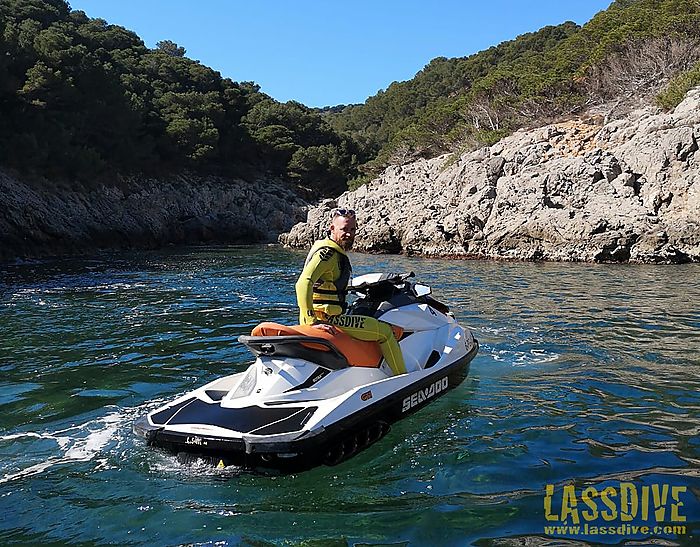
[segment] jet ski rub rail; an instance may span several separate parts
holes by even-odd
[[[247,346],[256,357],[260,356],[275,357],[281,358],[286,357],[298,358],[312,362],[330,370],[339,370],[350,366],[347,359],[330,341],[323,338],[302,335],[268,336],[252,336],[240,335],[238,341]]]

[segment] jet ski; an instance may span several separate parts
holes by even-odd
[[[431,288],[412,282],[413,272],[406,274],[368,274],[353,279],[347,290],[357,296],[345,314],[371,316],[391,324],[405,360],[407,373],[395,376],[383,358],[378,343],[356,340],[336,329],[325,330],[310,326],[288,326],[267,322],[254,328],[251,335],[237,338],[256,358],[246,371],[223,377],[186,394],[138,419],[133,426],[135,433],[145,438],[148,445],[162,448],[187,460],[202,458],[219,467],[234,465],[249,469],[289,471],[294,472],[324,464],[335,465],[348,459],[384,437],[393,423],[419,410],[457,386],[466,378],[470,362],[478,352],[478,343],[469,331],[459,325],[447,306],[430,296]]]

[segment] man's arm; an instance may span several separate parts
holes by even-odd
[[[311,325],[317,320],[313,310],[313,285],[322,275],[332,269],[332,257],[334,253],[331,249],[326,248],[322,248],[311,257],[301,273],[297,281],[295,286],[297,301],[300,311],[299,322],[303,325]]]

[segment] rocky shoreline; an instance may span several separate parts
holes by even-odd
[[[0,262],[21,258],[90,252],[99,249],[158,248],[173,244],[216,243],[250,243],[275,242],[279,234],[304,218],[307,204],[283,183],[268,180],[248,181],[212,177],[178,176],[166,180],[140,179],[121,180],[117,183],[82,187],[63,185],[44,180],[29,182],[0,169],[0,203],[3,213],[0,217]]]
[[[337,200],[326,200],[309,210],[307,220],[279,237],[280,242],[291,247],[307,247],[325,231],[331,209],[340,206],[357,210],[359,226],[355,249],[362,252],[411,254],[439,257],[610,262],[675,263],[700,261],[700,156],[697,152],[700,138],[700,87],[689,92],[684,101],[668,114],[650,106],[633,111],[625,118],[604,124],[591,119],[579,119],[527,131],[521,130],[489,147],[457,157],[447,155],[389,168],[378,178],[355,191],[343,193]]]
[[[381,176],[361,188],[311,207],[285,183],[263,179],[251,181],[181,175],[164,179],[133,179],[84,187],[45,181],[29,181],[0,168],[0,262],[19,258],[90,252],[98,249],[157,248],[172,244],[280,242],[289,247],[306,248],[324,234],[332,208],[339,206],[356,209],[360,226],[355,247],[356,251],[454,258],[659,263],[700,262],[700,88],[691,91],[674,111],[666,114],[652,107],[641,108],[622,119],[605,124],[589,118],[569,121],[527,131],[521,130],[494,145],[456,157],[449,155],[388,168]]]

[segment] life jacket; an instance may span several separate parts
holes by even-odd
[[[315,242],[308,254],[305,264],[317,253],[321,253],[321,259],[333,261],[333,266],[330,275],[324,275],[314,284],[312,297],[314,310],[322,312],[329,316],[340,315],[346,310],[347,306],[346,298],[347,294],[347,287],[352,274],[350,261],[345,251],[336,243],[329,238]]]

